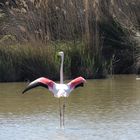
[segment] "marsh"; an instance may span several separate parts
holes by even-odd
[[[90,140],[94,139],[99,140],[112,140],[110,139],[119,140],[125,139],[128,140],[140,140],[140,134],[140,95],[139,93],[140,89],[140,81],[137,81],[135,75],[118,75],[111,78],[99,80],[88,80],[84,88],[81,88],[74,90],[67,100],[67,104],[65,118],[65,128],[61,129],[59,126],[59,119],[58,100],[48,91],[43,88],[38,88],[34,90],[27,94],[23,95],[21,93],[23,89],[27,83],[0,83],[0,139],[5,140],[15,140],[24,139],[28,140],[35,139],[48,140],[46,139],[56,140],[60,139],[67,140],[75,140],[73,139],[82,140]]]

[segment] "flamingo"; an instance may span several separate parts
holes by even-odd
[[[65,102],[67,101],[63,101],[63,106],[62,106],[63,108],[61,109],[60,97],[68,97],[70,94],[75,88],[82,87],[85,85],[83,84],[87,81],[82,77],[80,76],[74,79],[68,83],[66,84],[64,84],[63,77],[63,69],[64,55],[64,51],[63,53],[62,51],[58,53],[61,58],[60,76],[60,83],[56,83],[52,80],[49,79],[45,77],[41,77],[33,81],[26,87],[22,93],[24,94],[24,93],[33,88],[40,86],[47,88],[52,94],[53,92],[54,97],[59,98],[59,102],[60,116],[60,127],[64,126],[64,118]],[[63,119],[63,124],[62,122]]]

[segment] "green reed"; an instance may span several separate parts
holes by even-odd
[[[53,43],[48,46],[47,46],[40,44],[28,44],[20,45],[4,46],[0,46],[0,81],[21,81],[32,80],[39,77],[44,76],[55,80],[59,80],[60,58],[58,55],[59,50],[60,51],[64,51],[65,55],[64,64],[64,78],[67,79],[78,76],[83,76],[86,78],[91,78],[95,77],[96,73],[95,72],[97,67],[95,65],[94,58],[91,59],[90,56],[82,49],[85,49],[84,44],[79,43],[75,44],[68,42],[63,43],[53,42]]]

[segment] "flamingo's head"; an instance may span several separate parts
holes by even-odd
[[[57,54],[62,57],[64,56],[64,52],[62,51],[61,51]]]

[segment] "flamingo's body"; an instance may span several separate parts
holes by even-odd
[[[63,83],[63,68],[64,54],[63,52],[59,52],[60,57],[61,55],[61,60],[60,77],[60,84],[56,83],[53,81],[47,78],[43,77],[37,79],[30,83],[25,90],[21,93],[24,93],[29,90],[36,87],[41,86],[46,88],[53,93],[54,96],[58,98],[63,97],[68,97],[72,90],[73,90],[78,87],[83,86],[86,81],[83,77],[80,77],[76,78],[70,82],[66,84]],[[61,122],[62,118],[61,118],[63,115],[63,126],[64,124],[64,114],[65,102],[63,102],[63,113],[61,109],[61,104],[59,99],[60,113],[60,126],[62,125]]]

